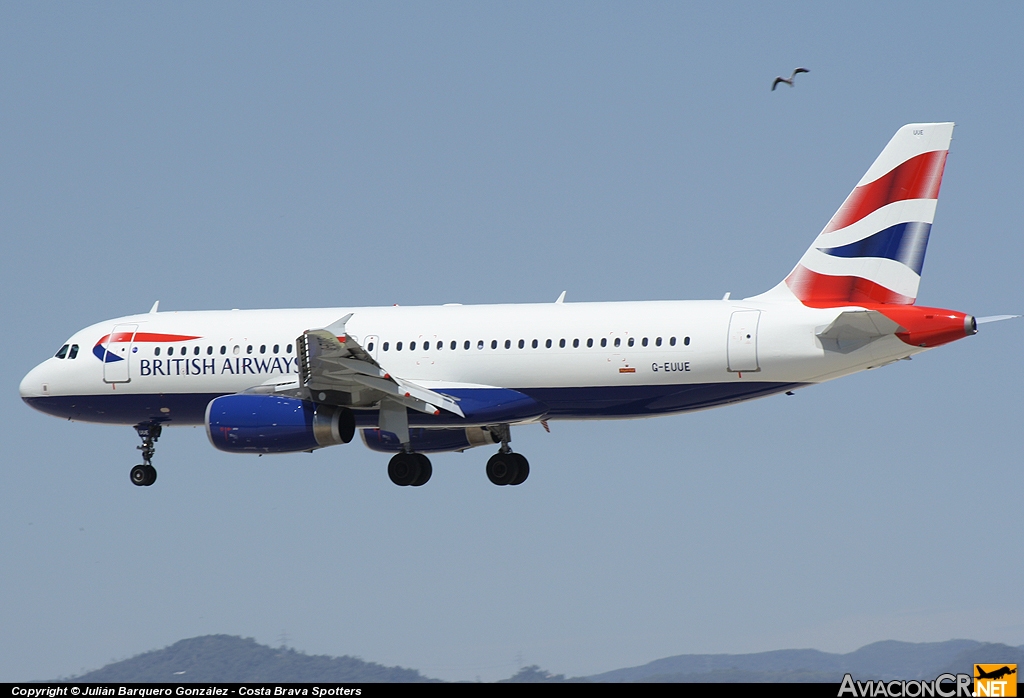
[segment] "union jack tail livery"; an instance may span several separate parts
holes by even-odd
[[[818,307],[870,304],[913,305],[917,297],[923,264],[954,124],[948,123],[909,124],[899,129],[785,280],[764,297],[794,297],[807,306]]]

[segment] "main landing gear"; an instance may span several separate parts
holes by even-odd
[[[143,443],[136,448],[142,451],[143,464],[134,466],[130,472],[130,481],[137,486],[149,486],[156,482],[157,472],[151,461],[155,453],[155,444],[162,432],[161,424],[138,424],[135,428]]]
[[[511,438],[509,425],[505,424],[490,428],[501,440],[499,451],[487,461],[486,472],[489,479],[493,484],[501,486],[522,484],[529,477],[529,463],[523,455],[513,452],[509,444]]]
[[[509,451],[504,453],[500,451],[488,460],[486,468],[487,476],[493,484],[502,486],[507,485],[520,485],[529,477],[529,463],[523,455]]]
[[[400,486],[422,486],[429,480],[432,474],[432,466],[430,460],[423,454],[411,452],[400,452],[393,457],[389,463],[388,474],[393,483]]]

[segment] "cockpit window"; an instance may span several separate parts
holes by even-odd
[[[79,349],[79,345],[73,344],[70,349],[68,357],[70,359],[76,359]]]
[[[61,359],[65,359],[69,348],[69,344],[64,344],[55,355],[56,358]]]

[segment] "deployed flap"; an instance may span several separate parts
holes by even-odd
[[[874,340],[907,330],[878,311],[864,310],[846,311],[839,314],[833,322],[816,333],[825,349],[842,353],[849,353],[866,345]]]
[[[386,397],[391,402],[429,414],[437,414],[442,409],[464,418],[463,412],[452,398],[409,381],[395,378],[385,371],[345,329],[345,325],[352,315],[348,314],[325,329],[307,330],[297,341],[300,382],[308,390],[315,401],[330,401],[357,407],[372,407]],[[345,400],[337,400],[339,393]]]

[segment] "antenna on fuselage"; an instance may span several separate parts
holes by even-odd
[[[148,313],[153,314],[158,313],[158,309],[160,301],[158,299],[153,305]]]

